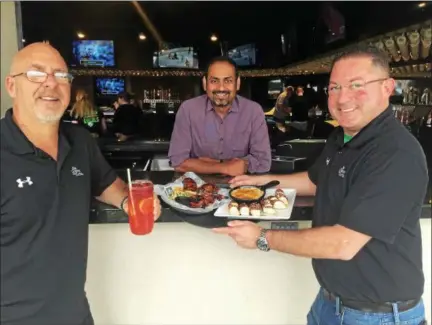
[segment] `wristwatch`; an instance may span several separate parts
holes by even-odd
[[[266,234],[268,230],[264,229],[262,229],[256,243],[257,243],[257,248],[261,250],[262,251],[268,252],[270,249],[268,242],[266,238]]]
[[[120,206],[121,210],[124,210],[122,211],[127,212],[125,208],[125,202],[126,204],[128,200],[128,196],[125,196],[122,200]]]

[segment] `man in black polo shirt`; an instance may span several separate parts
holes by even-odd
[[[114,114],[113,122],[113,126],[114,132],[116,136],[120,141],[124,141],[131,137],[139,135],[140,131],[140,124],[143,117],[143,113],[141,109],[137,106],[131,104],[131,95],[126,92],[123,92],[118,95],[117,102],[118,106]]]
[[[86,274],[89,212],[92,195],[108,204],[122,208],[128,195],[124,182],[118,178],[112,168],[108,165],[89,132],[80,127],[59,122],[69,102],[72,77],[68,72],[66,64],[60,54],[48,44],[34,43],[24,48],[14,57],[10,73],[6,80],[6,88],[13,100],[13,106],[1,121],[1,217],[0,221],[1,275],[1,325],[91,325],[93,321],[84,289]],[[155,217],[159,216],[160,210],[159,202],[155,197]]]
[[[216,232],[228,234],[234,238],[240,246],[247,248],[258,248],[265,251],[271,249],[313,259],[312,264],[321,289],[308,315],[308,325],[333,325],[338,324],[353,325],[391,324],[420,325],[425,317],[423,301],[424,277],[422,266],[422,245],[419,219],[428,181],[425,155],[416,139],[393,117],[389,101],[395,82],[390,78],[387,56],[373,49],[365,48],[343,54],[335,60],[331,71],[328,104],[331,113],[340,125],[330,136],[321,155],[308,172],[282,176],[240,176],[233,179],[232,185],[252,184],[261,185],[275,178],[280,180],[282,187],[295,188],[298,195],[316,195],[312,228],[295,231],[266,231],[253,223],[245,221],[232,221],[227,228],[215,229]]]

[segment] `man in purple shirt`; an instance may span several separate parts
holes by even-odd
[[[255,173],[265,173],[270,170],[271,162],[271,152],[268,131],[263,110],[259,104],[236,94],[240,87],[240,81],[235,62],[226,57],[219,57],[212,60],[203,79],[203,87],[207,94],[183,102],[178,111],[170,143],[169,156],[172,165],[176,171],[184,172],[191,171],[204,174],[224,174],[232,176],[240,175],[246,172]]]

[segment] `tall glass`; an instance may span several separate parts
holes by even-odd
[[[153,187],[153,183],[148,180],[136,180],[131,182],[128,204],[128,211],[130,228],[132,233],[136,235],[144,235],[149,233],[152,231],[154,224],[154,210]]]

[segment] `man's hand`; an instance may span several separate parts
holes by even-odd
[[[237,176],[230,180],[229,182],[231,186],[231,187],[235,187],[243,185],[254,185],[259,186],[268,183],[268,181],[265,175],[254,176],[246,175],[240,175],[242,176]]]
[[[276,123],[276,125],[279,131],[284,132],[282,133],[286,133],[287,130],[286,129],[285,125],[284,125],[280,123]]]
[[[121,133],[117,133],[115,134],[118,140],[118,141],[123,142],[121,141],[126,141],[128,138],[129,137]]]
[[[160,217],[161,213],[161,205],[159,200],[156,194],[154,192],[153,197],[153,204],[154,208],[153,211],[154,217],[154,221],[155,221]],[[129,198],[127,198],[124,203],[123,206],[123,208],[126,214],[128,214],[128,204]]]
[[[238,221],[236,220],[228,222],[228,227],[218,228],[214,228],[213,230],[215,233],[228,235],[233,238],[240,247],[250,249],[257,249],[257,240],[260,234],[262,228],[256,224],[252,222],[248,221]]]
[[[237,176],[245,174],[247,171],[247,165],[246,161],[238,158],[234,158],[234,159],[224,162],[224,171],[223,173],[230,176]]]
[[[155,193],[154,194],[154,212],[153,210],[154,216],[154,221],[155,221],[160,217],[161,213],[161,206],[160,201]]]

